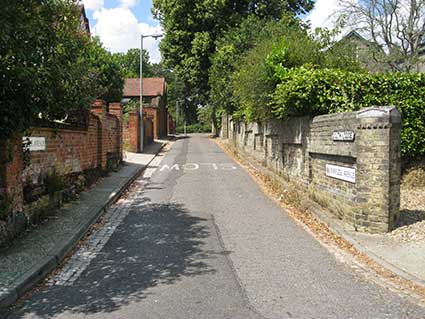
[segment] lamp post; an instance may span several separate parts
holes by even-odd
[[[143,114],[143,42],[144,38],[148,38],[151,37],[155,39],[156,40],[161,37],[163,36],[163,34],[151,35],[145,35],[141,34],[141,39],[140,60],[140,105],[139,109],[140,123],[140,151],[143,152],[144,146],[144,135]]]

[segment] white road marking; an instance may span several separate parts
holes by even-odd
[[[184,171],[195,171],[201,169],[225,170],[237,170],[237,166],[235,164],[231,163],[188,163],[184,164],[173,164],[170,168],[170,165],[163,165],[160,169],[161,172],[167,170],[170,172],[174,170],[177,171],[183,170]]]
[[[184,170],[190,170],[188,171],[194,170],[198,170],[200,167],[200,165],[195,163],[188,163],[184,165]]]

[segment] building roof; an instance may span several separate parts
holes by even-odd
[[[84,31],[89,35],[90,35],[90,30],[89,19],[87,18],[85,9],[84,4],[80,3],[79,2],[78,6],[80,10],[81,14],[80,16],[81,28]]]
[[[143,96],[147,96],[151,97],[162,96],[166,93],[166,83],[165,78],[143,78]],[[123,97],[140,97],[140,78],[130,78],[125,80],[124,88]]]

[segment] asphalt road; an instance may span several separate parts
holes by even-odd
[[[146,176],[138,180],[128,199],[118,204],[108,212],[106,223],[71,260],[50,286],[35,293],[13,312],[10,318],[177,318],[183,319],[224,318],[362,318],[425,318],[425,309],[398,294],[369,281],[342,261],[338,260],[302,228],[295,223],[273,202],[265,196],[245,171],[236,164],[205,136],[198,135],[176,141],[169,152],[156,160]]]

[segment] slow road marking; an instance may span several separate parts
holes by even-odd
[[[178,171],[182,170],[183,171],[196,171],[202,169],[217,170],[215,171],[222,170],[227,170],[225,171],[233,170],[237,170],[237,166],[235,164],[231,163],[185,163],[187,164],[182,164],[164,165],[163,164],[159,171],[174,171],[172,170]]]

